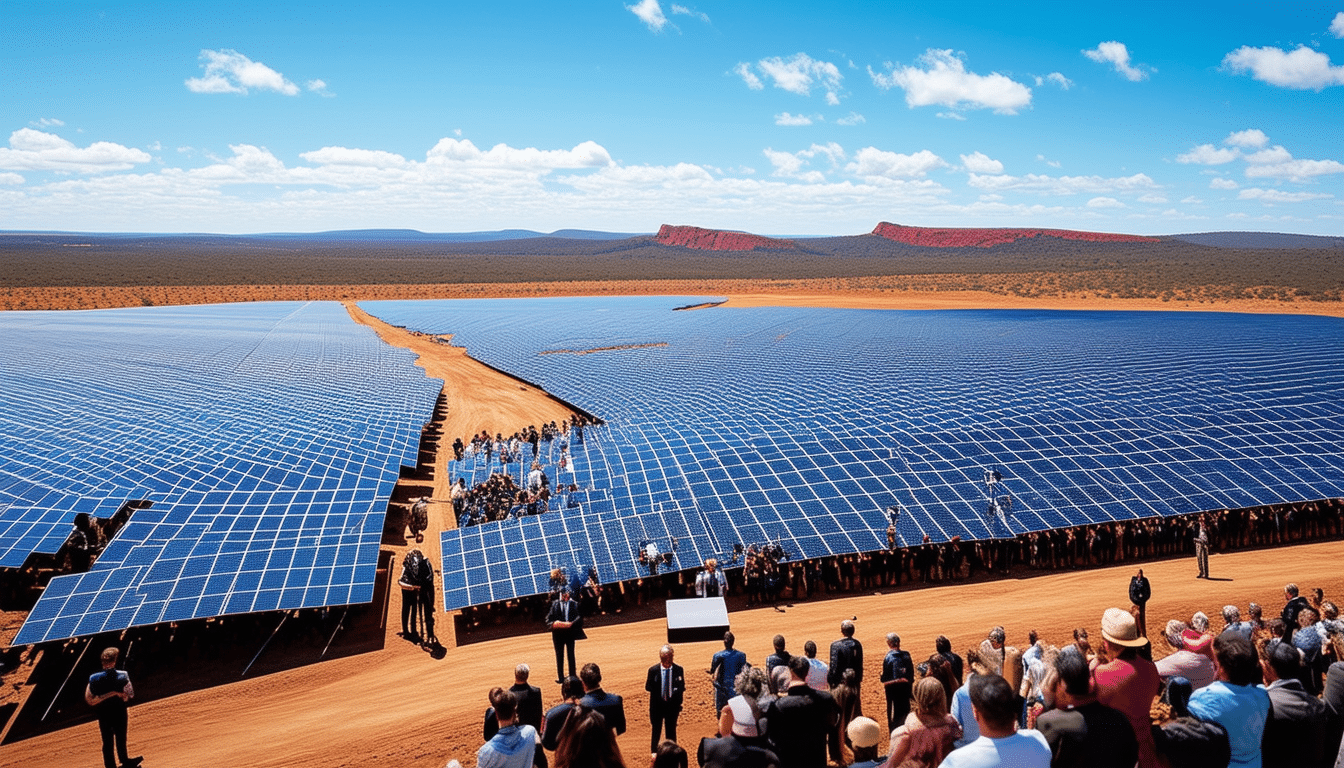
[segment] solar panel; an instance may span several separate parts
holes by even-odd
[[[18,645],[155,623],[258,610],[338,605],[370,599],[385,506],[403,463],[414,462],[420,429],[430,417],[441,383],[426,378],[409,351],[388,346],[334,303],[277,303],[64,312],[0,312],[0,567],[20,567],[32,552],[56,553],[69,535],[76,512],[108,517],[130,500],[151,500],[152,507],[136,511],[87,573],[54,578],[15,639]]]
[[[575,452],[578,486],[610,500],[603,510],[582,509],[580,529],[601,530],[600,514],[636,519],[668,515],[660,500],[672,497],[702,523],[703,532],[679,537],[678,567],[698,567],[693,555],[731,557],[731,546],[777,537],[796,557],[885,547],[886,507],[900,504],[899,539],[904,542],[1009,536],[1045,528],[1344,494],[1344,449],[1336,438],[1344,430],[1344,321],[1324,317],[1173,313],[1002,311],[922,312],[725,307],[679,313],[670,309],[704,301],[679,296],[609,299],[404,302],[364,302],[361,307],[386,321],[431,333],[449,333],[477,359],[539,385],[607,421]],[[561,549],[595,564],[603,581],[614,581],[631,566],[636,539],[596,548],[566,531],[547,532]],[[990,516],[981,472],[999,467],[1012,510]],[[533,595],[538,580],[532,572],[493,588],[490,594]],[[444,533],[446,573],[466,546],[462,532]],[[584,355],[539,353],[651,344]],[[449,609],[465,605],[444,594]]]

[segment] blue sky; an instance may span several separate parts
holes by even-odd
[[[1339,235],[1344,229],[1344,3],[1085,4],[720,2],[400,3],[387,8],[358,4],[1,2],[0,38],[0,229],[234,233],[399,227],[433,231],[581,228],[644,233],[668,222],[785,235],[861,234],[882,220],[921,226],[1041,226],[1150,234],[1239,229]]]

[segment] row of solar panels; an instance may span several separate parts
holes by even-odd
[[[153,623],[251,611],[350,604],[370,600],[385,507],[402,465],[416,464],[420,429],[430,417],[441,385],[414,366],[414,354],[388,346],[335,303],[280,303],[45,313],[0,313],[0,548],[0,567],[21,567],[32,552],[55,553],[70,534],[76,512],[109,517],[130,500],[150,500],[152,507],[136,511],[87,573],[52,579],[14,642],[26,644]]]
[[[476,358],[528,380],[606,420],[573,458],[579,487],[600,490],[608,502],[562,513],[574,524],[528,532],[545,540],[510,563],[510,545],[485,540],[491,526],[443,535],[448,608],[538,592],[553,566],[595,567],[605,583],[633,574],[635,548],[650,528],[624,524],[618,534],[607,517],[661,517],[670,498],[709,532],[679,546],[677,568],[697,567],[701,555],[725,555],[733,544],[779,538],[798,557],[885,547],[886,507],[900,505],[899,537],[906,542],[1001,536],[1067,525],[1340,495],[1344,490],[1344,450],[1332,436],[1344,431],[1344,323],[1334,318],[1161,313],[895,312],[770,308],[670,311],[699,299],[651,297],[645,299],[481,302],[366,302],[362,307],[390,322],[433,333],[449,333]],[[987,514],[989,498],[1002,492],[1013,497],[1008,513]],[[1002,469],[1003,486],[986,489],[981,473],[991,465]],[[624,346],[628,348],[581,355],[539,353]],[[603,547],[583,532],[604,531]]]

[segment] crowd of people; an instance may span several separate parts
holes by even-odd
[[[508,439],[498,432],[493,439],[484,430],[465,443],[458,437],[453,444],[455,462],[473,460],[491,468],[488,479],[469,487],[466,477],[459,477],[452,487],[451,496],[455,518],[461,527],[540,514],[552,508],[554,501],[559,500],[563,508],[578,508],[581,503],[581,495],[573,479],[573,465],[569,450],[570,440],[582,444],[584,425],[592,422],[581,415],[558,423],[551,421],[539,429],[532,425],[517,431]],[[554,479],[544,470],[551,465],[560,477]],[[571,482],[562,484],[566,473]]]
[[[1020,649],[1003,626],[989,629],[983,641],[957,654],[946,637],[938,637],[928,658],[917,662],[896,633],[885,634],[886,654],[866,663],[853,621],[844,621],[827,657],[817,658],[817,645],[808,639],[801,654],[790,653],[784,635],[774,637],[773,652],[754,665],[729,631],[705,671],[713,684],[717,734],[694,745],[675,743],[685,689],[685,670],[674,662],[674,648],[662,646],[645,684],[651,730],[650,765],[687,767],[692,757],[705,768],[819,768],[826,765],[880,768],[1024,768],[1289,767],[1344,766],[1344,628],[1336,605],[1318,589],[1305,593],[1288,583],[1282,604],[1269,613],[1256,604],[1223,606],[1218,623],[1204,613],[1167,619],[1152,643],[1139,620],[1141,605],[1109,608],[1100,617],[1095,646],[1086,627],[1057,638],[1026,631]],[[624,697],[604,690],[599,665],[585,663],[576,676],[561,675],[560,702],[544,710],[542,690],[528,684],[528,666],[518,665],[513,688],[491,690],[477,765],[484,768],[645,766],[620,739],[627,725]],[[860,693],[876,673],[886,710],[864,714]]]
[[[894,537],[886,550],[796,560],[777,544],[735,545],[731,554],[718,561],[726,578],[728,595],[741,597],[750,605],[858,593],[910,585],[953,583],[1029,570],[1049,571],[1103,566],[1196,552],[1202,521],[1208,550],[1220,552],[1236,549],[1335,538],[1344,533],[1344,498],[1167,517],[1157,517],[1032,532],[1001,540],[926,542],[902,547]],[[600,613],[616,613],[628,605],[639,606],[655,600],[688,598],[695,594],[696,570],[671,568],[665,563],[661,569],[632,580],[603,584]],[[466,633],[483,626],[540,619],[554,595],[538,595],[465,608],[461,628]]]

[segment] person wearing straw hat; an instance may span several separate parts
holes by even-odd
[[[875,720],[867,717],[860,716],[851,721],[848,725],[846,731],[849,740],[853,747],[853,761],[849,768],[876,768],[882,761],[878,759],[878,747],[882,734],[882,729]]]
[[[1148,644],[1148,640],[1139,634],[1137,622],[1131,613],[1119,608],[1107,608],[1101,620],[1102,638],[1110,661],[1103,664],[1094,661],[1091,666],[1096,687],[1096,697],[1101,704],[1118,710],[1125,714],[1134,730],[1139,743],[1139,768],[1156,768],[1158,764],[1151,728],[1149,713],[1154,697],[1160,692],[1161,680],[1154,663],[1140,656],[1139,649]]]

